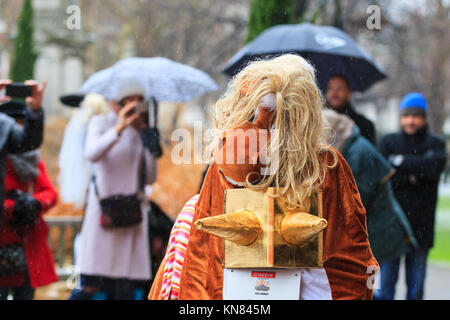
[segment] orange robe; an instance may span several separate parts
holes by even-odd
[[[336,167],[328,170],[324,183],[321,187],[323,191],[323,214],[328,223],[323,235],[324,243],[323,254],[324,266],[330,286],[333,299],[372,299],[372,291],[369,287],[372,277],[374,267],[378,267],[378,263],[372,253],[369,242],[366,223],[366,213],[361,201],[352,172],[343,157],[336,151],[338,155],[338,163]],[[224,251],[223,240],[210,234],[192,228],[181,275],[180,292],[180,300],[221,300],[223,288],[223,269]],[[217,164],[212,163],[205,179],[196,208],[194,221],[207,217],[223,214],[224,190],[234,188],[224,177]],[[148,299],[161,299],[160,280],[164,266],[161,265]],[[323,154],[325,162],[330,165],[334,162],[330,152]],[[234,171],[241,172],[243,167],[236,169],[235,164],[232,170],[221,164],[221,170],[230,172]],[[248,172],[255,170],[254,165]]]

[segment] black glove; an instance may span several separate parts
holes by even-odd
[[[23,231],[37,224],[38,220],[38,213],[42,210],[42,206],[38,200],[34,198],[29,194],[25,192],[18,190],[13,190],[8,193],[7,198],[16,201],[13,210],[13,218],[10,224],[12,228],[18,232],[23,233]]]
[[[150,127],[141,130],[141,136],[143,143],[144,147],[148,148],[153,155],[158,159],[162,156],[163,153],[160,142],[160,134],[158,128],[155,127],[151,128]]]

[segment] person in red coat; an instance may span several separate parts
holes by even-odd
[[[5,192],[6,198],[3,205],[5,209],[3,222],[0,226],[0,247],[15,244],[23,244],[28,268],[27,272],[21,272],[9,277],[0,278],[0,300],[6,299],[10,291],[15,300],[33,300],[36,287],[45,286],[58,281],[53,258],[47,240],[49,229],[42,215],[57,203],[57,193],[50,180],[44,163],[41,159],[38,150],[22,154],[8,157],[7,162],[7,172],[5,178]],[[28,215],[28,220],[25,224],[22,217],[17,217],[19,197],[27,197],[36,209]],[[20,108],[15,108],[15,114],[11,114],[20,125],[21,119]]]

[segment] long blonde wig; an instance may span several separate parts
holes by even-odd
[[[255,111],[263,97],[271,93],[276,94],[276,113],[272,135],[268,148],[268,154],[278,153],[278,170],[273,174],[264,176],[257,182],[251,183],[247,176],[246,187],[255,190],[264,190],[270,187],[275,187],[276,192],[275,196],[282,198],[292,208],[300,206],[308,196],[323,183],[328,168],[334,167],[337,163],[337,156],[327,143],[323,133],[322,113],[323,99],[315,80],[315,69],[305,60],[298,55],[289,54],[269,60],[256,61],[250,64],[231,80],[223,97],[215,104],[214,137],[210,150],[215,150],[223,134],[228,130],[239,127],[255,116]],[[334,164],[330,166],[321,161],[321,155],[325,152],[331,152],[334,157]]]

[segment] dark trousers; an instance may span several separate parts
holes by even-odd
[[[100,292],[105,293],[108,300],[133,300],[137,299],[137,290],[145,287],[146,281],[137,281],[126,279],[114,279],[105,277],[95,276],[81,275],[80,283],[82,288],[88,287],[95,288]],[[68,300],[90,300],[95,298],[95,294],[86,293],[83,289],[80,290],[74,290]]]
[[[11,293],[12,296],[14,300],[33,300],[35,291],[31,286],[30,282],[28,277],[27,276],[26,282],[23,286],[19,287],[11,287],[13,288],[6,287],[0,288],[0,300],[7,300],[9,294]]]
[[[427,260],[429,249],[417,248],[412,250],[405,256],[405,267],[407,290],[407,300],[423,300]],[[376,296],[377,299],[389,300],[393,300],[395,296],[395,289],[398,278],[400,263],[400,257],[391,261],[382,263],[381,266],[381,287]]]

